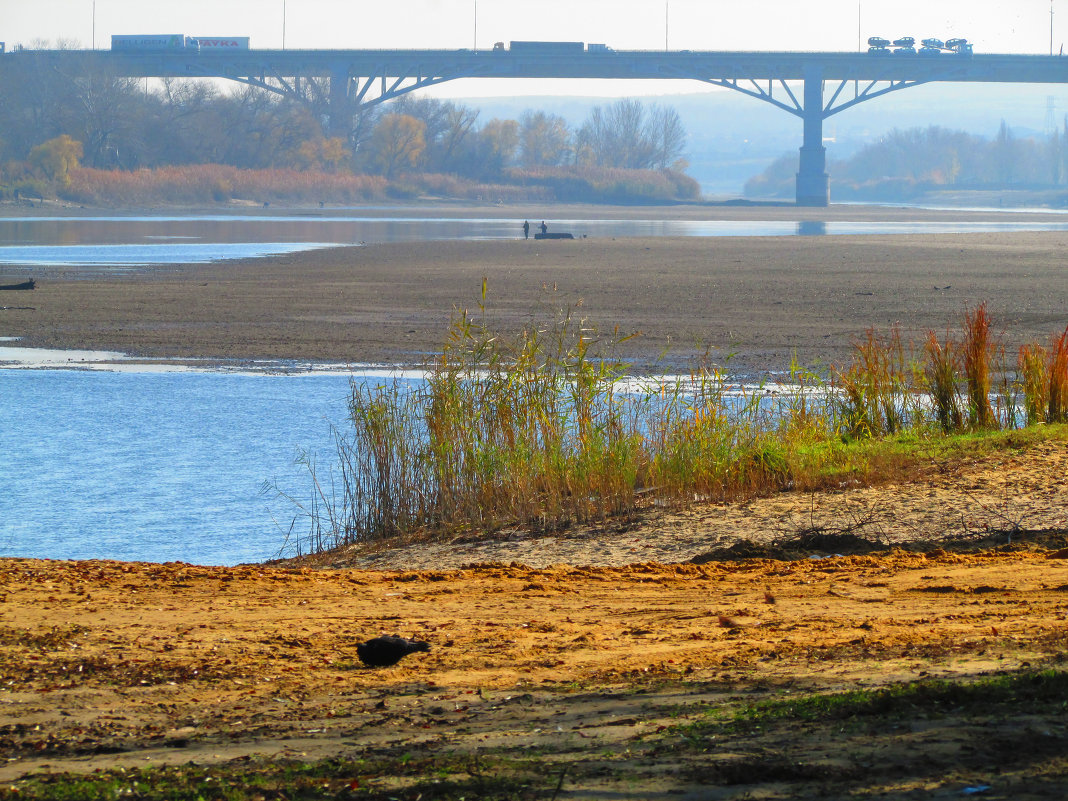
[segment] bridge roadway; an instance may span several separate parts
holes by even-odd
[[[822,121],[834,114],[887,93],[930,82],[1068,83],[1068,57],[1006,54],[906,54],[896,53],[653,51],[578,50],[568,52],[533,50],[308,50],[154,51],[17,51],[0,57],[0,64],[9,59],[33,59],[68,74],[96,71],[131,77],[227,78],[307,101],[317,98],[324,102],[332,134],[346,135],[357,108],[377,104],[417,89],[464,78],[693,80],[734,90],[770,103],[803,119],[803,138],[796,187],[798,205],[825,206],[830,201]]]

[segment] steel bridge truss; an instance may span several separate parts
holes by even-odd
[[[805,106],[786,79],[769,79],[765,82],[752,79],[724,78],[697,78],[700,82],[733,90],[771,104],[802,119],[813,111]],[[861,103],[892,92],[924,84],[929,80],[897,80],[889,78],[871,80],[841,79],[827,101],[821,104],[820,115],[824,119]],[[821,85],[825,96],[828,82],[824,81]],[[852,85],[852,92],[845,91]]]
[[[285,97],[315,104],[319,102],[328,102],[331,129],[337,133],[343,130],[349,117],[362,109],[370,108],[409,93],[461,78],[485,77],[485,71],[476,67],[463,67],[428,69],[420,64],[413,64],[411,69],[399,74],[383,65],[365,75],[351,75],[343,69],[333,70],[325,82],[320,74],[288,76],[281,74],[252,76],[229,74],[223,77]]]

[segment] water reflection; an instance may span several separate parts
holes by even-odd
[[[827,234],[827,223],[824,221],[800,221],[797,225],[797,235],[802,236],[822,236]]]

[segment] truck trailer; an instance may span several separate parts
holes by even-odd
[[[111,50],[158,51],[200,51],[200,44],[195,38],[180,34],[157,34],[153,35],[111,35]]]
[[[209,50],[213,51],[224,50],[246,50],[250,49],[250,37],[198,36],[194,36],[201,50]]]
[[[510,41],[510,50],[515,53],[532,54],[569,54],[586,52],[584,42],[558,41]]]

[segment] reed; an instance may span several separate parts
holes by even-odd
[[[1027,426],[1045,422],[1048,408],[1049,382],[1048,360],[1050,355],[1048,350],[1037,343],[1031,343],[1021,347],[1018,354],[1017,369],[1020,376],[1024,405],[1025,419]]]
[[[1048,387],[1046,423],[1060,423],[1068,421],[1068,326],[1065,331],[1053,339],[1049,360],[1048,371]]]
[[[1023,395],[1027,422],[1064,420],[1068,413],[1068,328],[1047,351],[1034,345],[1021,349],[1016,380],[1004,370],[997,413],[990,401],[990,373],[1000,352],[989,343],[990,321],[983,305],[966,314],[962,343],[929,333],[920,358],[914,359],[896,327],[883,337],[871,329],[856,346],[851,364],[831,369],[828,378],[793,363],[788,387],[734,385],[721,368],[704,361],[684,375],[635,377],[613,353],[629,337],[604,335],[570,308],[512,334],[495,330],[487,323],[485,280],[476,312],[455,313],[440,353],[426,365],[423,378],[350,385],[348,428],[334,432],[340,468],[330,482],[313,473],[311,549],[424,533],[430,537],[515,526],[547,531],[575,524],[627,520],[652,504],[673,509],[698,501],[738,499],[794,487],[809,489],[896,476],[918,452],[933,449],[944,435],[1015,424],[1016,383]]]
[[[915,373],[898,327],[894,325],[885,337],[879,335],[873,328],[868,329],[863,340],[855,343],[853,361],[846,368],[836,367],[832,372],[832,383],[838,402],[838,429],[849,437],[872,437],[895,434],[912,424],[922,412],[917,404]]]
[[[990,402],[991,381],[990,374],[990,365],[994,347],[990,339],[991,320],[984,301],[971,310],[964,312],[964,340],[962,344],[962,361],[966,384],[967,408],[971,428],[988,429],[995,427],[997,419]]]
[[[960,359],[959,346],[947,336],[941,343],[933,332],[929,332],[924,351],[927,358],[925,372],[927,384],[938,425],[943,433],[959,432],[963,427],[962,401],[958,390],[957,379]]]

